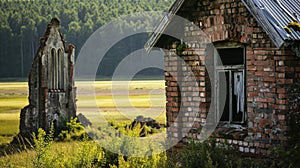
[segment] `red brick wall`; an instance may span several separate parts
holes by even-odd
[[[185,38],[184,42],[188,44],[185,51],[177,52],[175,42],[165,54],[166,80],[167,110],[167,126],[174,126],[174,122],[180,110],[184,112],[179,121],[168,133],[170,137],[176,140],[187,126],[183,124],[191,119],[195,116],[190,116],[196,109],[195,105],[199,105],[199,111],[192,130],[189,136],[197,138],[201,125],[205,123],[211,100],[211,84],[207,72],[207,61],[209,52],[205,45],[203,40],[198,40],[202,30],[213,43],[224,42],[233,42],[245,45],[246,53],[246,91],[248,122],[248,136],[245,140],[249,142],[266,143],[272,143],[276,142],[281,143],[287,140],[286,134],[287,130],[287,115],[289,110],[286,91],[295,80],[300,77],[300,61],[289,48],[277,49],[269,39],[267,35],[247,10],[240,0],[216,0],[212,2],[208,0],[196,1],[187,0],[177,14],[188,19],[194,23],[185,25]],[[198,88],[186,85],[180,91],[176,80],[183,78],[187,71],[183,69],[179,70],[177,54],[191,67],[199,86]],[[255,147],[260,147],[260,145],[253,145],[253,151]]]
[[[204,66],[195,66],[201,63],[202,59],[204,61],[203,51],[197,50],[186,51],[179,53],[174,48],[165,53],[165,66],[166,70],[165,74],[166,84],[166,94],[167,102],[166,107],[167,121],[167,125],[174,127],[169,131],[169,136],[176,140],[184,134],[184,129],[192,127],[189,123],[193,123],[193,121],[196,121],[193,126],[196,129],[199,128],[201,123],[205,122],[204,119],[206,118],[207,108],[207,101],[206,97],[207,89],[205,81],[207,77],[206,70]],[[189,72],[194,73],[195,78],[189,76]],[[197,81],[199,87],[195,87],[195,83],[193,83]],[[178,115],[180,111],[181,115],[179,117]],[[179,120],[175,122],[178,116]],[[180,61],[184,60],[183,63]],[[181,85],[177,84],[180,83]]]
[[[247,49],[247,81],[248,123],[248,129],[250,137],[254,139],[264,139],[276,141],[283,141],[287,140],[286,134],[287,128],[287,117],[289,110],[289,103],[287,99],[286,91],[290,87],[292,83],[297,82],[297,78],[299,77],[299,72],[300,62],[292,52],[287,48],[281,49],[281,50],[274,48],[251,48]]]

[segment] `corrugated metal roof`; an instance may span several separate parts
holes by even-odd
[[[294,21],[300,23],[300,0],[242,0],[248,9],[260,24],[267,33],[272,36],[272,33],[277,33],[281,39],[273,39],[277,37],[271,37],[270,37],[277,47],[281,47],[285,42],[300,40],[300,31],[293,28],[288,25]],[[289,27],[290,33],[284,27]]]
[[[289,23],[295,20],[295,21],[300,22],[299,18],[300,16],[300,1],[298,0],[276,0],[274,1],[270,0],[266,0],[262,2],[264,2],[266,7],[270,9],[270,13],[275,16],[278,21],[281,25],[281,26],[285,26],[289,25]],[[295,31],[294,29],[290,29],[292,30],[291,37],[292,40],[300,40],[300,31]],[[270,1],[269,3],[267,2]]]

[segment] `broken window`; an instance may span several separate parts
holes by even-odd
[[[235,123],[244,123],[246,119],[245,92],[245,71],[244,60],[245,56],[243,48],[225,48],[217,49],[220,59],[217,59],[217,54],[215,54],[216,72],[215,70],[216,79],[215,84],[216,90],[215,95],[217,99],[216,105],[217,111],[217,118],[220,118],[220,122]],[[226,98],[224,107],[220,102],[219,98],[225,86],[224,84],[226,81],[226,94],[225,98]],[[225,76],[226,80],[221,79],[221,73]]]

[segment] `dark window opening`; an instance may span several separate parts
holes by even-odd
[[[231,49],[225,48],[227,49],[218,49],[218,51],[220,58],[222,62],[223,63],[219,62],[218,63],[217,65],[243,65],[244,63],[244,50],[241,48],[234,48],[236,49],[229,48]]]
[[[222,88],[224,85],[226,82],[226,98],[224,107],[220,107],[222,106],[218,102],[217,109],[220,121],[230,123],[244,123],[246,120],[246,113],[245,82],[244,59],[244,48],[233,48],[235,49],[229,48],[231,49],[218,49],[219,56],[223,63],[217,62],[216,71],[217,80],[216,81],[216,97],[219,98],[222,91],[218,88]],[[227,81],[221,81],[220,75],[223,73]]]

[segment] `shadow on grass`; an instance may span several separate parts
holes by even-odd
[[[2,144],[0,146],[0,157],[3,156],[16,154],[29,149],[33,149],[33,143],[31,139],[25,138],[20,135],[16,135],[10,143]]]

